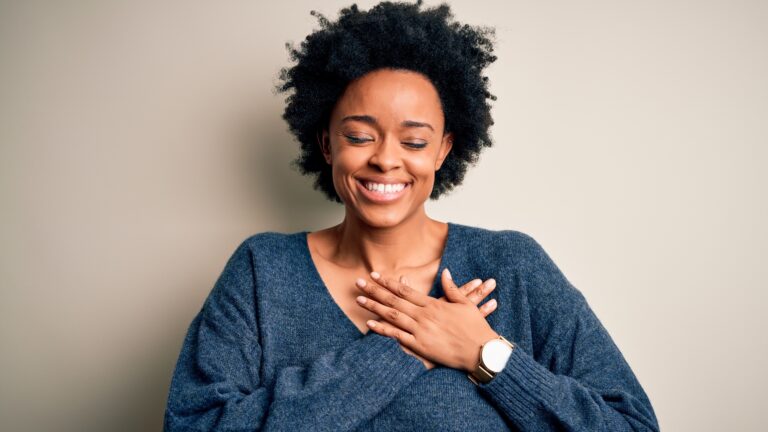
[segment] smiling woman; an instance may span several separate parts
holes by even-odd
[[[425,218],[423,204],[433,192],[435,172],[439,170],[452,146],[452,134],[444,132],[443,112],[437,91],[425,75],[405,70],[379,69],[370,72],[350,83],[332,111],[328,128],[323,131],[320,146],[326,162],[331,166],[334,190],[349,209],[367,225],[387,227],[409,218]]]
[[[174,372],[165,415],[165,430],[478,430],[658,431],[658,424],[651,403],[618,348],[586,302],[532,237],[515,230],[496,231],[435,220],[426,215],[425,204],[460,184],[467,168],[490,143],[488,130],[492,123],[483,68],[493,61],[491,30],[452,23],[448,5],[422,10],[420,4],[384,3],[364,12],[353,6],[343,10],[335,23],[318,14],[322,27],[290,53],[297,64],[283,71],[280,91],[291,91],[284,116],[302,148],[296,163],[303,174],[316,176],[315,187],[345,207],[344,219],[336,225],[314,232],[253,234],[237,248],[189,329]]]

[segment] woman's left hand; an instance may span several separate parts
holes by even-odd
[[[480,346],[489,340],[500,337],[490,326],[477,306],[461,292],[452,279],[449,270],[445,269],[440,277],[447,301],[440,300],[417,291],[405,284],[372,272],[371,277],[376,283],[366,283],[363,287],[356,285],[367,294],[365,302],[359,304],[387,321],[368,321],[369,328],[379,334],[396,339],[399,343],[425,358],[448,367],[466,371],[473,371],[479,362]]]

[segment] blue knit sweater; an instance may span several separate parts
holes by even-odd
[[[486,318],[493,329],[517,345],[503,370],[488,384],[473,385],[464,371],[443,367],[427,370],[421,361],[403,351],[396,341],[370,331],[363,335],[335,302],[320,277],[309,252],[306,231],[288,234],[267,231],[249,237],[235,250],[202,307],[190,325],[174,371],[165,414],[165,431],[414,431],[517,431],[659,431],[652,405],[627,362],[582,295],[566,278],[538,243],[526,234],[512,230],[497,231],[451,223],[438,274],[447,266],[459,286],[475,278],[495,278],[498,287],[487,297],[497,299],[499,308]],[[437,275],[429,295],[440,298],[443,294]]]

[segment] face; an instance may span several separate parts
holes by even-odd
[[[357,216],[370,226],[384,227],[397,225],[408,218],[424,211],[423,207],[432,192],[435,176],[451,148],[452,135],[444,133],[444,123],[440,100],[436,89],[427,77],[418,73],[404,70],[379,69],[371,72],[350,83],[332,111],[328,130],[324,131],[320,144],[327,162],[332,166],[332,176],[335,189],[345,205],[349,216]]]

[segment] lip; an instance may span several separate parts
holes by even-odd
[[[396,193],[392,193],[382,194],[368,190],[362,182],[365,181],[375,181],[371,179],[356,178],[355,183],[363,196],[370,201],[377,203],[391,203],[400,199],[411,187],[411,182],[403,182],[399,181],[395,182],[378,182],[376,183],[389,184],[405,183],[405,187],[400,191]]]
[[[404,180],[382,177],[373,175],[371,176],[365,176],[355,177],[358,181],[365,182],[365,181],[383,184],[400,184],[402,183],[409,184],[412,182],[409,180]]]

